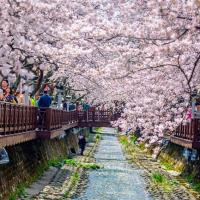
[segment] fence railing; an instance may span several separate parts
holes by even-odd
[[[69,112],[57,109],[47,108],[38,108],[29,106],[19,105],[2,102],[0,102],[0,135],[10,135],[16,133],[20,133],[24,132],[37,130],[48,131],[59,129],[65,125],[69,125],[74,123],[85,122],[85,123],[90,122],[108,122],[116,120],[116,115],[114,115],[109,111],[104,111],[92,109],[86,112],[82,111],[78,112],[79,111],[73,111]]]
[[[0,136],[7,135],[37,130],[37,129],[50,131],[62,128],[65,125],[82,122],[86,123],[93,122],[109,122],[117,120],[120,116],[120,113],[113,113],[109,111],[96,110],[94,109],[85,112],[83,111],[77,112],[79,111],[73,111],[69,112],[57,109],[47,108],[41,108],[39,109],[35,107],[20,105],[13,104],[2,102],[0,102]],[[194,118],[196,119],[192,119],[190,123],[182,124],[175,130],[174,136],[179,138],[196,141],[200,141],[200,119]]]
[[[39,109],[38,110],[38,117],[37,128],[40,130],[47,130],[49,131],[62,128],[63,125],[66,125],[71,124],[77,122],[78,122],[78,115],[76,111],[73,111],[69,112],[61,110],[49,108],[41,108]]]
[[[37,108],[35,107],[28,106],[24,106],[7,103],[0,103],[0,135],[4,135],[22,132],[25,132],[29,131],[37,129],[36,128],[37,122],[36,124],[37,118]]]
[[[181,124],[176,130],[174,134],[174,136],[179,138],[195,141],[200,141],[200,119],[192,119],[191,122],[189,122],[185,124]]]
[[[76,111],[66,112],[68,111],[62,111],[62,124],[65,125],[70,124],[76,122],[78,122],[78,112]]]
[[[106,111],[92,110],[93,111],[89,111],[83,112],[85,111],[78,112],[78,121],[81,122],[99,122],[99,121],[103,122],[107,122],[111,121],[112,117],[112,113],[110,111]]]
[[[69,127],[76,126],[86,126],[97,125],[97,123],[104,125],[109,125],[111,121],[115,121],[120,117],[120,113],[114,113],[110,111],[106,110],[97,110],[94,108],[86,112],[82,111],[73,111],[69,112],[57,109],[47,108],[40,108],[28,106],[12,104],[3,102],[0,102],[0,138],[4,136],[10,136],[15,135],[19,133],[25,133],[25,138],[28,133],[35,132],[35,130],[44,131],[49,131],[61,129],[64,125],[69,125]],[[190,123],[182,124],[178,127],[173,135],[177,138],[184,139],[194,142],[200,142],[200,118],[193,118]],[[25,141],[29,139],[27,138],[23,140],[23,138],[19,138],[20,141]],[[3,137],[7,140],[7,137]]]

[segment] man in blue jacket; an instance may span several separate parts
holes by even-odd
[[[38,102],[38,107],[40,108],[39,113],[39,129],[46,129],[45,125],[46,111],[50,106],[52,102],[52,100],[50,96],[48,95],[48,91],[45,90],[43,95],[40,98]]]
[[[40,98],[38,102],[38,107],[41,108],[49,108],[51,104],[52,100],[50,96],[49,96],[47,91],[44,91],[44,93]]]

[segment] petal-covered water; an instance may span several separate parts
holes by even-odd
[[[81,193],[79,197],[75,198],[77,200],[149,200],[151,199],[149,195],[145,190],[145,184],[143,178],[141,177],[142,171],[136,168],[131,167],[126,160],[124,156],[120,145],[115,135],[104,135],[95,156],[97,163],[103,164],[104,168],[97,170],[89,171],[88,180],[88,185],[86,189]],[[114,131],[110,129],[106,130]]]

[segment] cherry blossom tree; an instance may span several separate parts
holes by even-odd
[[[141,0],[81,0],[68,2],[64,0],[1,0],[0,5],[1,22],[0,29],[0,68],[1,76],[15,79],[16,88],[20,83],[29,82],[35,85],[34,93],[38,91],[40,87],[50,81],[54,83],[60,82],[82,95],[87,95],[91,102],[96,105],[105,104],[109,107],[114,107],[116,101],[124,105],[122,116],[115,124],[125,129],[130,127],[134,129],[138,126],[143,128],[143,139],[153,143],[161,141],[164,133],[173,131],[182,121],[188,106],[190,106],[192,91],[200,86],[200,52],[199,48],[200,30],[199,1],[195,0],[151,0],[147,1]]]

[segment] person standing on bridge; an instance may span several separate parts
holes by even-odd
[[[38,102],[38,107],[41,108],[49,108],[51,104],[52,100],[50,96],[48,95],[48,91],[45,90],[44,93],[40,98]]]
[[[1,88],[5,94],[7,88],[9,87],[9,83],[7,79],[3,79],[1,83]]]
[[[43,123],[45,119],[46,115],[46,109],[47,109],[51,106],[52,100],[50,96],[48,95],[48,91],[46,90],[44,90],[44,94],[42,95],[38,101],[38,106],[40,110],[39,111],[39,129],[43,129],[45,128],[45,129],[47,128],[43,126],[45,125]]]
[[[81,153],[79,154],[83,155],[84,149],[85,151],[86,141],[85,137],[82,133],[79,137],[79,142],[78,142],[80,150],[81,150]]]

